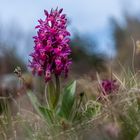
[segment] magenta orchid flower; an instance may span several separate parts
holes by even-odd
[[[51,9],[51,10],[50,14],[48,11],[44,10],[46,18],[43,21],[42,19],[38,20],[39,24],[39,25],[36,26],[36,29],[38,29],[37,34],[34,38],[34,42],[35,44],[33,53],[31,55],[32,59],[30,62],[29,66],[32,70],[33,74],[37,74],[40,76],[44,75],[45,76],[45,80],[47,83],[50,79],[51,80],[53,74],[56,76],[60,76],[63,72],[65,76],[67,76],[71,63],[72,63],[70,58],[69,57],[71,53],[71,50],[69,44],[70,40],[69,35],[70,37],[70,33],[67,30],[67,19],[65,14],[62,14],[63,9],[58,10],[58,8],[55,10]]]

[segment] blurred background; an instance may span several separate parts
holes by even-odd
[[[14,73],[13,72],[16,66],[20,66],[22,70],[25,74],[28,70],[27,64],[28,66],[29,55],[34,47],[32,36],[36,35],[36,31],[34,27],[38,24],[38,19],[43,18],[44,20],[44,9],[50,10],[52,8],[57,8],[55,7],[63,8],[69,19],[69,24],[68,28],[72,35],[71,46],[73,51],[72,56],[73,60],[73,64],[70,77],[72,74],[76,77],[82,76],[86,74],[90,75],[94,80],[96,72],[104,72],[108,71],[108,66],[112,64],[113,69],[119,72],[118,63],[119,61],[125,66],[130,67],[131,63],[133,45],[133,41],[135,42],[140,39],[140,0],[90,0],[86,1],[82,0],[40,0],[0,0],[0,73],[1,81],[7,81],[5,77],[12,77]],[[137,59],[135,63],[138,69],[140,66],[140,61]]]

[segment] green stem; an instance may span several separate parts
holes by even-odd
[[[45,84],[45,98],[48,108],[50,109],[49,101],[48,101],[50,97],[49,98],[50,95],[47,96],[47,90],[48,86],[49,85]]]
[[[55,105],[57,106],[60,95],[60,81],[59,76],[55,75],[56,85],[56,100]]]
[[[75,120],[78,114],[79,109],[81,105],[83,99],[84,92],[79,94],[82,94],[82,96],[80,96],[80,100],[78,104],[76,106],[76,112],[74,116],[73,120]]]
[[[132,63],[132,68],[134,75],[135,73],[135,57],[136,49],[135,42],[133,38],[134,37],[130,37],[132,38],[133,46],[133,50]]]

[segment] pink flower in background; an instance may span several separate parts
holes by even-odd
[[[103,94],[106,95],[107,95],[116,91],[117,91],[119,86],[118,85],[116,80],[102,80],[100,86]]]
[[[63,72],[65,76],[67,76],[71,63],[72,63],[70,58],[69,57],[70,53],[71,55],[71,50],[69,44],[70,40],[69,38],[70,34],[67,30],[67,19],[65,14],[62,14],[63,9],[57,10],[59,9],[54,10],[52,8],[50,14],[48,11],[44,10],[46,18],[45,20],[40,19],[39,21],[39,25],[36,26],[36,29],[38,29],[37,34],[34,38],[34,42],[35,44],[33,53],[31,55],[32,59],[30,62],[29,67],[31,67],[33,74],[37,74],[36,73],[40,76],[43,75],[45,76],[45,80],[46,82],[50,80],[51,79],[53,74],[57,76],[61,75]]]

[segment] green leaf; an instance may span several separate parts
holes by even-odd
[[[32,92],[28,92],[27,94],[33,106],[36,111],[43,119],[47,120],[48,125],[49,124],[52,124],[53,120],[53,115],[52,111],[45,107],[41,106],[37,98]]]
[[[76,81],[74,81],[72,82],[64,88],[64,91],[62,95],[62,102],[60,107],[58,108],[57,113],[59,116],[63,117],[68,120],[70,117],[70,116],[74,102],[75,98],[76,83]]]
[[[36,96],[30,91],[29,90],[27,94],[34,108],[39,115],[42,116],[42,113],[41,113],[39,108],[40,104]]]
[[[54,120],[53,112],[49,109],[43,106],[39,106],[39,109],[42,114],[49,124],[51,124],[55,121]]]

